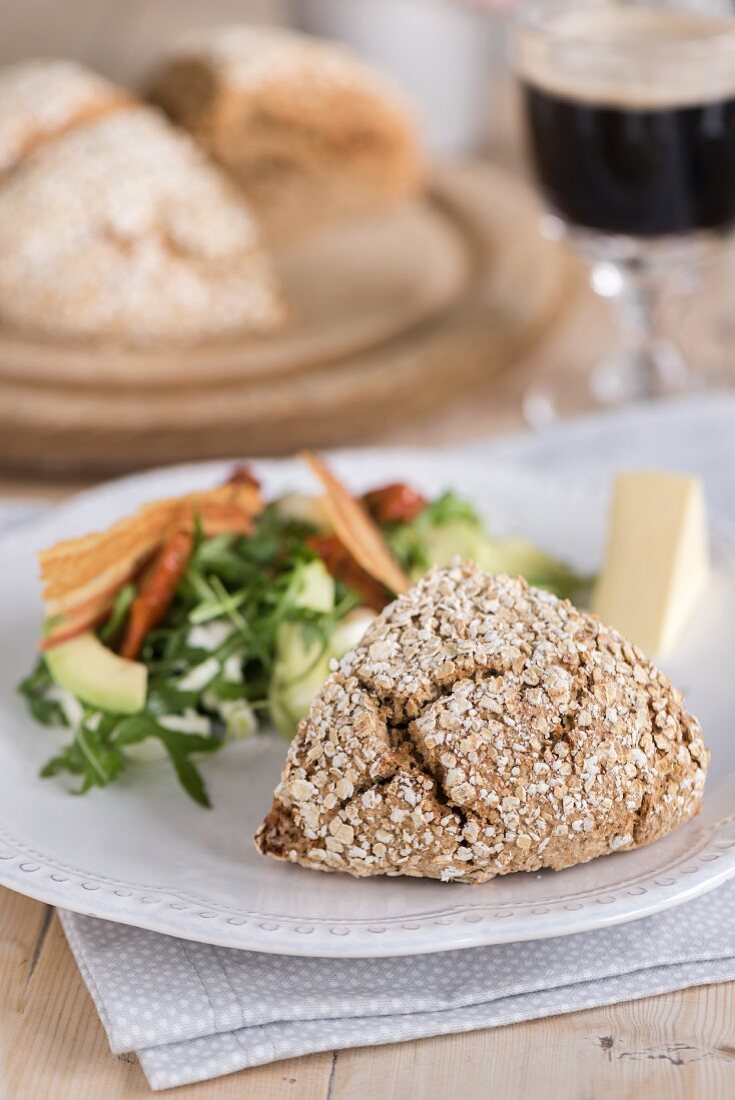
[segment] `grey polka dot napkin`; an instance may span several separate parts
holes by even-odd
[[[567,937],[412,957],[380,959],[322,959],[275,956],[198,944],[71,913],[61,913],[62,924],[116,1054],[135,1049],[152,1088],[160,1089],[202,1080],[258,1064],[316,1051],[384,1043],[495,1026],[735,978],[735,882],[684,906],[624,926]]]
[[[299,959],[214,948],[68,913],[61,914],[67,936],[116,1053],[136,1050],[152,1088],[159,1089],[209,1078],[249,1066],[320,1050],[382,1043],[493,1026],[735,978],[735,882],[682,907],[626,925],[570,937],[409,958],[366,960]],[[615,415],[590,418],[537,435],[470,448],[471,459],[577,477],[582,454],[587,476],[602,483],[619,465],[681,468],[705,477],[709,501],[720,517],[735,521],[735,395],[716,395],[630,409]]]

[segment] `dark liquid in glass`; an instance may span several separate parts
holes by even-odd
[[[725,229],[735,222],[735,97],[696,105],[646,109],[602,105],[560,96],[526,82],[523,89],[532,153],[538,178],[551,207],[568,222],[607,233],[653,236]]]

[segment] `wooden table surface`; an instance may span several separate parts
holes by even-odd
[[[241,1072],[206,1084],[173,1090],[171,1096],[214,1100],[371,1100],[375,1097],[426,1100],[525,1100],[536,1096],[549,1100],[676,1100],[723,1100],[735,1096],[735,982],[537,1021],[466,1034],[379,1047],[320,1054]],[[129,1100],[151,1094],[134,1054],[114,1057],[52,909],[0,888],[0,1100]],[[521,427],[519,397],[528,383],[561,377],[572,381],[611,344],[614,330],[605,309],[582,295],[578,306],[544,345],[511,375],[461,399],[440,418],[428,424],[404,426],[399,442],[438,443]],[[6,478],[0,481],[0,495],[59,498],[74,488]],[[376,441],[398,441],[377,432]]]

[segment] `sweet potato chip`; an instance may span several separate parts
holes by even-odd
[[[362,569],[393,592],[399,595],[409,587],[409,582],[389,550],[382,533],[365,509],[331,471],[319,456],[311,452],[302,452],[301,456],[319,480],[325,491],[324,506],[336,535]]]
[[[247,533],[252,529],[253,519],[263,510],[263,501],[257,488],[251,484],[236,483],[222,486],[207,492],[198,492],[149,504],[104,531],[59,543],[39,555],[44,598],[48,615],[63,615],[65,619],[78,617],[77,613],[87,605],[96,606],[107,597],[113,597],[122,585],[130,580],[173,528],[192,529],[198,518],[206,536],[225,533]]]

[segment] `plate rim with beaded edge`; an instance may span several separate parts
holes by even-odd
[[[213,462],[156,470],[124,478],[83,493],[0,539],[0,596],[4,609],[0,630],[0,884],[60,908],[210,944],[277,954],[347,957],[399,956],[566,935],[641,918],[691,899],[735,876],[735,742],[728,718],[735,696],[727,655],[735,649],[735,533],[712,521],[713,579],[674,652],[663,664],[700,719],[713,756],[701,815],[669,836],[640,850],[612,854],[564,871],[508,875],[477,886],[384,876],[357,880],[341,874],[324,874],[267,859],[256,852],[250,838],[268,808],[287,745],[273,734],[236,744],[202,764],[215,808],[206,812],[187,800],[166,765],[152,765],[108,789],[73,798],[59,780],[39,780],[38,767],[54,749],[56,733],[35,725],[14,688],[31,664],[40,626],[41,610],[35,551],[58,540],[100,528],[149,500],[216,484],[231,463]],[[505,465],[489,468],[459,452],[388,449],[335,453],[335,467],[356,490],[402,478],[433,494],[445,486],[468,496],[491,521],[494,530],[523,533],[584,570],[600,566],[608,502],[584,480],[560,483]],[[291,459],[257,462],[267,494],[314,487],[304,466]]]

